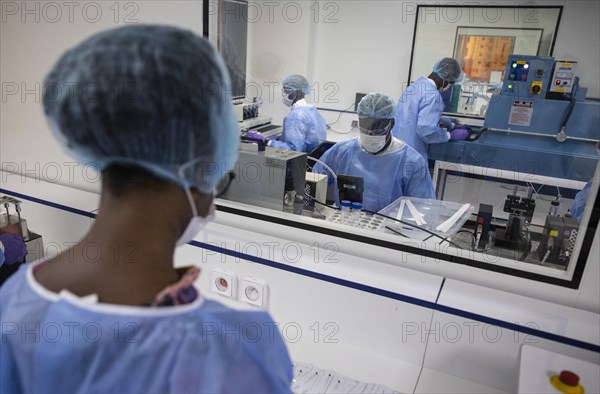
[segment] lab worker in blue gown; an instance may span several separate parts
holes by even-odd
[[[465,140],[470,134],[465,126],[455,125],[449,118],[442,118],[442,113],[444,109],[444,103],[440,91],[451,88],[454,84],[463,78],[463,72],[458,62],[452,58],[443,58],[436,63],[428,77],[422,76],[409,86],[399,99],[395,117],[395,124],[393,130],[393,135],[415,149],[424,159],[428,159],[427,151],[430,144],[441,143],[458,140]]]
[[[592,184],[592,180],[589,180],[586,184],[582,190],[577,193],[570,209],[570,213],[577,221],[581,222],[583,217],[583,213],[585,209],[587,202],[590,189]]]
[[[277,148],[305,152],[309,152],[318,145],[325,141],[327,136],[325,120],[320,114],[315,106],[310,104],[306,101],[305,97],[309,95],[311,90],[309,81],[304,77],[300,75],[291,75],[284,78],[282,82],[282,101],[284,105],[290,108],[289,114],[284,118],[282,135],[276,140],[269,141],[267,145]]]
[[[320,160],[336,174],[350,175],[364,178],[363,209],[378,212],[398,198],[404,196],[435,199],[433,187],[426,162],[417,151],[402,141],[394,138],[391,132],[394,122],[395,104],[393,98],[381,93],[369,93],[360,101],[357,111],[359,119],[360,136],[356,138],[337,143],[324,154]],[[312,171],[332,176],[320,162],[313,167]],[[336,204],[340,204],[335,184]]]
[[[213,217],[215,188],[236,163],[239,146],[239,130],[229,95],[229,79],[222,59],[208,41],[191,32],[169,26],[131,25],[95,34],[62,55],[45,79],[43,105],[49,125],[65,148],[81,162],[94,162],[102,174],[100,207],[89,231],[74,245],[53,258],[22,266],[0,289],[0,393],[166,393],[291,392],[292,368],[286,346],[271,316],[265,311],[237,311],[205,298],[194,286],[201,272],[198,267],[174,269],[174,249],[192,240]],[[69,95],[51,90],[69,84]]]

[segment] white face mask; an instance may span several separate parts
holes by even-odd
[[[290,107],[293,105],[294,101],[293,99],[295,95],[294,95],[293,91],[292,93],[288,93],[282,92],[282,102],[285,106]],[[291,96],[292,98],[289,97]]]
[[[379,152],[384,147],[386,143],[387,135],[376,136],[363,134],[361,133],[359,137],[361,146],[368,152],[373,154]]]
[[[195,215],[191,218],[186,228],[182,234],[178,239],[175,246],[180,246],[186,244],[195,238],[198,234],[209,222],[213,221],[215,216],[214,212],[215,212],[214,204],[211,204],[209,211],[206,217],[203,217]],[[196,210],[192,210],[195,212]]]

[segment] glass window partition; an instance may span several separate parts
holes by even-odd
[[[468,77],[460,88],[460,104],[468,102],[473,109],[464,113],[479,116],[454,119],[469,125],[468,140],[431,144],[427,152],[432,165],[425,173],[435,189],[435,198],[424,198],[405,194],[373,212],[366,208],[374,182],[383,182],[383,173],[367,179],[349,171],[337,173],[327,166],[314,173],[311,169],[333,144],[325,143],[308,153],[273,148],[247,139],[242,145],[239,161],[216,203],[224,211],[273,223],[314,231],[316,239],[324,234],[390,249],[390,259],[402,264],[406,255],[418,255],[573,288],[578,287],[598,223],[598,188],[600,173],[598,169],[599,103],[586,100],[586,89],[578,87],[576,59],[551,59],[562,7],[490,7],[418,6],[415,15],[415,33],[409,78],[428,74],[436,60],[446,56],[458,59]],[[289,39],[299,37],[296,30],[286,36],[287,29],[297,29],[299,25],[256,18],[250,20],[248,64],[261,64],[274,57],[272,52],[256,50],[278,46],[256,39],[278,34]],[[337,12],[340,25],[348,17],[369,17],[355,2],[338,3]],[[338,72],[343,75],[347,66],[355,80],[369,80],[373,70],[352,69],[352,65],[340,64]],[[325,42],[333,41],[331,26],[323,25],[310,31]],[[251,131],[270,139],[273,129],[261,124]],[[448,16],[438,24],[428,20],[432,14]],[[274,72],[267,87],[275,86],[282,76]],[[349,203],[335,202],[335,194],[348,196]],[[278,95],[273,96],[272,108],[282,105]],[[260,70],[275,70],[275,61]],[[373,168],[377,168],[378,157],[373,155]],[[341,140],[345,142],[356,138],[344,135]],[[256,75],[249,71],[248,77],[252,82]]]
[[[465,74],[465,78],[460,85],[456,85],[453,89],[459,91],[449,95],[445,112],[484,117],[491,97],[501,85],[509,54],[540,56],[552,56],[555,38],[563,7],[528,7],[476,6],[472,7],[419,5],[417,9],[414,40],[409,79],[409,84],[422,75],[428,76],[432,66],[439,58],[452,57],[458,60]]]

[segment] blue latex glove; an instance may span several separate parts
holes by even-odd
[[[470,134],[468,130],[465,126],[457,126],[450,134],[450,140],[453,141],[465,140],[469,135]]]
[[[265,144],[265,146],[267,142],[266,138],[259,133],[253,132],[247,132],[242,136],[252,138],[254,139],[263,141]]]
[[[8,265],[19,263],[23,261],[27,252],[26,246],[23,238],[15,234],[9,233],[0,234],[0,241],[4,248],[4,256],[5,260],[4,263]]]

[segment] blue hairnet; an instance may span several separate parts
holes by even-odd
[[[432,71],[439,75],[443,80],[451,81],[455,82],[461,80],[463,76],[463,72],[458,61],[453,58],[443,58],[438,61],[433,67]]]
[[[289,75],[283,79],[282,84],[283,90],[288,92],[297,91],[301,91],[305,95],[309,95],[311,91],[310,84],[308,80],[304,77],[300,75]]]
[[[82,161],[93,161],[101,170],[115,163],[138,165],[155,175],[175,182],[187,188],[193,186],[202,192],[211,193],[219,181],[235,164],[239,147],[239,127],[234,115],[229,93],[229,78],[221,58],[208,41],[188,31],[168,26],[137,25],[114,29],[96,34],[63,54],[45,80],[43,101],[45,112],[51,128],[69,152]]]
[[[382,93],[369,93],[361,99],[358,105],[357,112],[359,118],[386,119],[393,119],[395,112],[395,102],[391,97]]]

